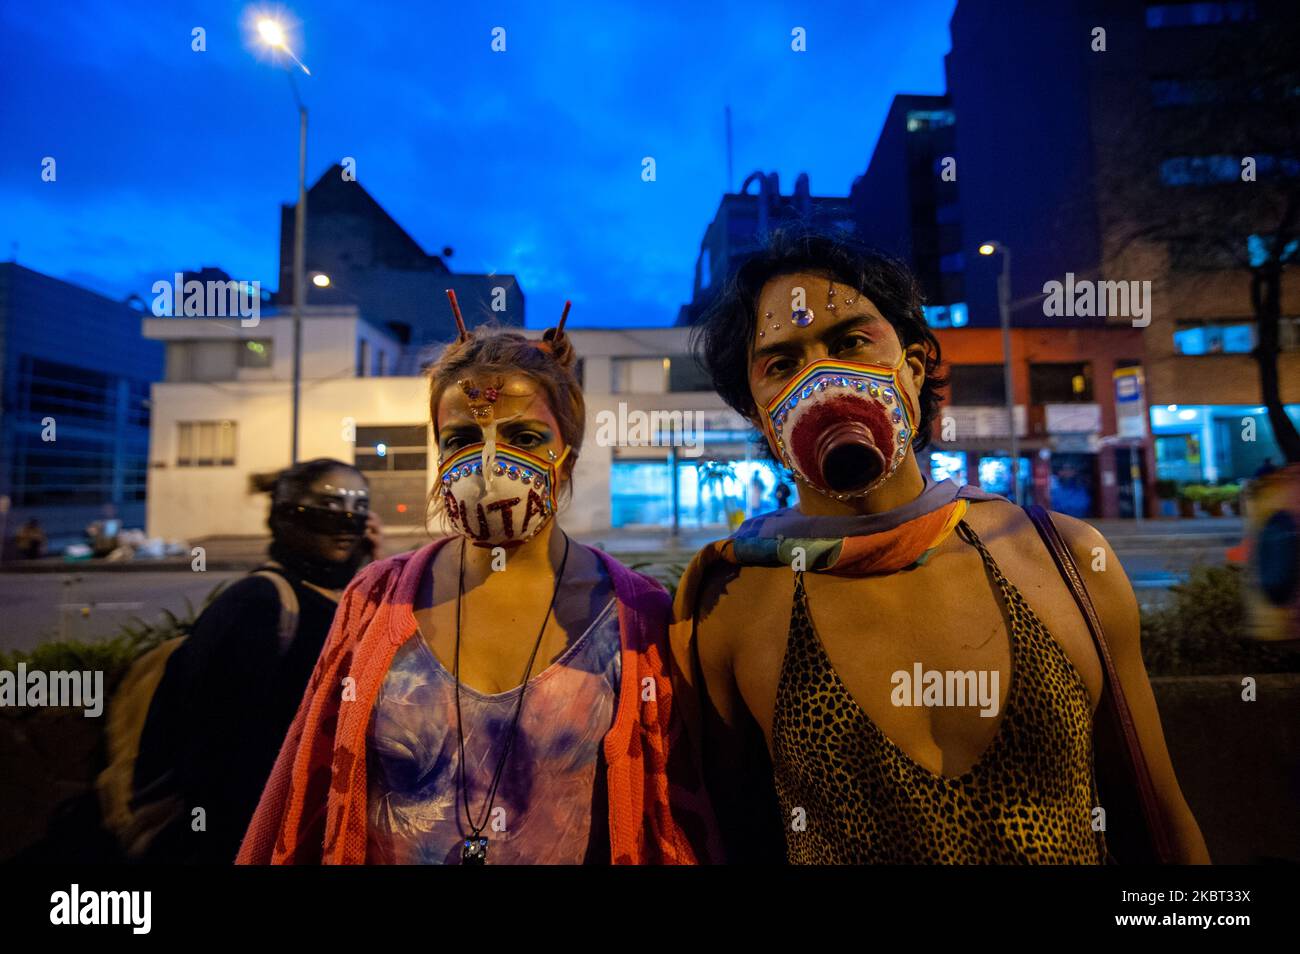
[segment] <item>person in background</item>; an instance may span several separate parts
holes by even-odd
[[[779,509],[784,509],[789,506],[791,491],[789,487],[784,481],[778,480],[774,492],[777,503]]]
[[[36,518],[31,518],[21,527],[16,536],[16,546],[21,557],[25,559],[36,559],[44,555],[47,545],[47,539],[45,534]]]
[[[146,844],[133,845],[132,856],[146,861],[231,864],[327,637],[342,592],[360,568],[375,556],[382,538],[378,518],[370,512],[368,482],[356,468],[335,459],[319,458],[252,480],[253,490],[271,493],[269,563],[227,587],[195,622],[191,632],[167,659],[165,672],[150,703],[134,768],[134,806],[146,814],[152,804],[167,821],[155,827]]]
[[[751,515],[757,514],[763,510],[763,497],[766,491],[766,485],[757,471],[752,474],[749,491],[749,511]]]

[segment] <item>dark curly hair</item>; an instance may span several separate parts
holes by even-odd
[[[925,375],[920,396],[920,418],[911,444],[919,451],[929,443],[932,424],[940,409],[946,378],[940,374],[941,354],[939,342],[925,321],[922,310],[923,295],[906,265],[856,241],[850,236],[800,229],[774,231],[763,248],[746,258],[704,312],[692,335],[692,348],[698,361],[709,374],[717,392],[733,409],[752,420],[758,415],[749,384],[750,355],[757,317],[757,301],[764,286],[775,277],[801,272],[829,275],[837,284],[849,285],[868,298],[894,328],[904,348],[917,342],[926,346]]]

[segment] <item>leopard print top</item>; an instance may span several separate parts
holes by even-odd
[[[961,776],[937,776],[911,759],[868,718],[839,679],[812,626],[801,573],[797,579],[790,631],[778,687],[772,733],[774,779],[782,813],[788,861],[801,864],[886,863],[1099,864],[1106,860],[1104,833],[1092,831],[1092,810],[1098,804],[1093,772],[1091,708],[1088,691],[1066,655],[969,526],[962,521],[956,532],[977,550],[1000,590],[1008,621],[1011,650],[1011,681],[995,738],[973,766]]]

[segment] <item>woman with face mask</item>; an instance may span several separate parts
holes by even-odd
[[[133,773],[135,824],[127,846],[132,856],[152,861],[231,863],[327,636],[343,589],[379,545],[379,522],[369,511],[368,481],[353,466],[322,457],[252,481],[253,489],[270,493],[271,562],[228,587],[203,612],[166,661],[166,670],[149,705]],[[193,824],[199,809],[204,825]]]
[[[473,864],[692,863],[717,857],[712,820],[676,714],[666,634],[669,598],[659,584],[566,535],[556,513],[568,498],[583,438],[585,407],[562,321],[538,342],[515,332],[463,332],[430,370],[430,413],[440,459],[433,504],[449,536],[370,567],[348,588],[333,632],[240,852],[240,862]]]

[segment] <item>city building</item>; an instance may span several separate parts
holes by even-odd
[[[97,519],[117,519],[124,527],[141,526],[144,516],[150,418],[149,386],[163,374],[163,346],[140,339],[139,326],[143,305],[119,302],[9,261],[0,265],[0,493],[8,500],[8,513],[0,513],[1,539],[9,540],[28,519],[37,519],[53,548],[82,539],[86,526]]]
[[[1140,373],[1143,339],[1139,329],[1119,327],[1096,329],[1012,328],[1010,335],[1014,414],[1019,447],[1022,498],[1077,517],[1133,517],[1136,495],[1150,489],[1135,490],[1132,477],[1133,453],[1145,444],[1125,433],[1123,405],[1134,374]],[[1014,498],[1009,453],[1002,336],[998,328],[944,328],[936,330],[949,379],[944,408],[935,424],[927,457],[930,474],[938,479],[950,478]]]
[[[498,325],[523,327],[525,320],[525,296],[514,275],[455,273],[445,261],[454,251],[445,247],[440,255],[428,254],[344,168],[336,164],[327,169],[308,191],[305,236],[306,301],[308,305],[357,307],[375,327],[385,329],[403,344],[418,348],[428,342],[449,340],[455,333],[455,323],[444,291],[455,289],[463,314],[475,324],[490,318]],[[293,247],[296,204],[282,205],[278,306],[288,309],[293,301]]]
[[[925,295],[927,321],[934,327],[964,327],[970,320],[964,297],[963,271],[965,267],[958,196],[954,111],[947,96],[903,95],[894,98],[865,173],[852,182],[849,198],[858,236],[869,244],[909,264]]]
[[[705,230],[694,267],[692,299],[680,309],[676,323],[680,325],[695,325],[716,292],[734,272],[740,260],[760,247],[765,236],[783,226],[808,225],[823,229],[853,232],[856,226],[848,201],[842,197],[812,196],[808,174],[802,172],[796,179],[793,193],[787,197],[781,194],[778,173],[755,172],[747,176],[737,193],[724,193],[714,218]]]
[[[736,516],[774,507],[778,470],[763,455],[752,428],[722,403],[689,355],[688,328],[572,329],[587,405],[587,425],[564,525],[573,532],[598,533],[615,528],[724,529]],[[149,481],[148,533],[169,538],[264,534],[268,501],[249,492],[249,478],[287,465],[290,442],[291,323],[283,309],[246,328],[238,320],[143,318],[143,335],[166,345],[168,378],[154,386]],[[372,506],[392,533],[425,533],[426,503],[436,479],[438,454],[428,424],[428,382],[420,373],[398,373],[403,346],[390,332],[371,323],[353,306],[308,306],[304,314],[300,459],[325,456],[357,464],[371,479]],[[358,358],[362,354],[391,356],[381,364]]]
[[[966,265],[965,284],[971,326],[996,324],[996,280],[1001,257],[974,255],[978,244],[996,240],[1011,250],[1012,318],[1015,325],[1125,324],[1143,329],[1145,389],[1154,444],[1144,462],[1148,484],[1156,477],[1189,482],[1228,481],[1251,476],[1265,459],[1282,460],[1263,408],[1260,372],[1251,355],[1259,337],[1251,302],[1252,272],[1264,232],[1275,226],[1268,207],[1239,198],[1244,156],[1256,163],[1261,184],[1300,180],[1294,94],[1285,82],[1256,82],[1248,75],[1268,56],[1295,56],[1269,43],[1287,17],[1295,20],[1294,4],[1269,0],[1165,3],[1089,0],[1052,4],[960,0],[951,22],[952,48],[946,60],[948,92],[955,118],[960,217]],[[1046,315],[1045,284],[1122,282],[1145,294],[1145,314]],[[1279,372],[1282,400],[1292,421],[1300,418],[1300,287],[1293,278],[1282,285]],[[1289,132],[1289,146],[1276,146]]]

